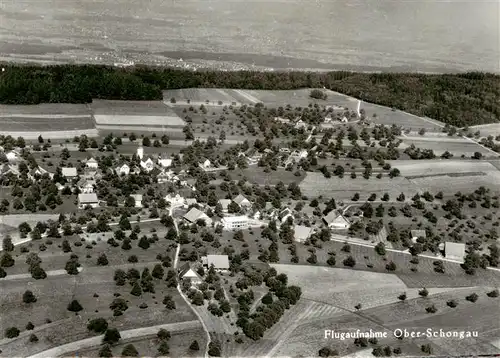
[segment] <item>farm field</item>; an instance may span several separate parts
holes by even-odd
[[[136,297],[129,294],[130,286],[115,286],[113,279],[114,268],[110,267],[83,270],[78,276],[65,275],[52,277],[39,281],[31,279],[21,280],[0,280],[0,286],[3,294],[1,298],[1,305],[4,309],[0,321],[0,328],[3,332],[8,327],[12,326],[13,322],[24,332],[23,328],[30,320],[35,326],[35,332],[38,336],[40,341],[34,345],[26,345],[26,334],[21,334],[18,338],[0,342],[0,348],[6,356],[19,355],[26,356],[49,348],[85,338],[89,336],[84,322],[95,317],[104,317],[108,320],[110,325],[122,330],[143,327],[160,324],[196,320],[195,316],[174,288],[167,288],[164,280],[155,280],[155,294],[145,293],[140,297]],[[113,293],[121,293],[128,301],[128,310],[121,316],[113,317],[109,305],[114,298]],[[78,316],[66,310],[66,305],[76,298],[80,302],[84,309]],[[176,304],[176,309],[168,312],[161,303],[164,294],[171,294]],[[37,298],[37,302],[29,304],[22,303],[21,296],[28,286]],[[137,306],[146,301],[149,307],[143,310]],[[98,293],[97,298],[93,293]]]
[[[167,341],[170,347],[170,351],[169,355],[173,357],[202,357],[203,353],[202,350],[196,351],[189,350],[189,345],[195,340],[197,340],[200,347],[204,347],[205,343],[206,337],[201,328],[191,328],[179,331],[171,331],[171,338]],[[158,355],[159,339],[155,336],[150,337],[144,337],[137,339],[129,339],[123,340],[112,348],[112,350],[115,356],[120,356],[124,346],[132,343],[142,357],[152,357]],[[80,350],[76,353],[83,356],[92,357],[98,356],[99,349],[89,349],[87,350]],[[67,354],[73,356],[75,354]]]
[[[482,137],[487,137],[491,135],[495,137],[500,134],[500,123],[492,123],[490,124],[478,125],[469,127],[471,128],[469,129],[474,132],[479,130]]]
[[[258,99],[253,97],[242,90],[234,89],[204,88],[190,88],[184,89],[167,90],[163,91],[163,96],[165,103],[171,106],[182,105],[186,105],[188,101],[193,105],[201,105],[201,104],[213,106],[220,106],[236,104],[236,105],[251,104],[258,103]],[[172,98],[176,99],[176,103],[170,103]]]
[[[498,157],[498,153],[495,153],[481,146],[470,140],[462,139],[455,139],[451,140],[437,137],[438,138],[406,138],[402,138],[404,146],[414,145],[418,148],[428,149],[433,150],[436,156],[439,156],[447,151],[454,155],[455,157],[459,157],[463,155],[470,158],[476,151],[487,157]]]
[[[482,172],[486,173],[493,172],[493,173],[500,172],[496,167],[487,161],[469,160],[388,160],[392,167],[398,168],[400,170],[401,176],[408,177],[429,176],[443,174],[469,173],[474,172]]]
[[[323,174],[318,172],[308,172],[303,180],[299,185],[303,194],[310,197],[322,195],[326,197],[335,197],[336,200],[350,200],[355,193],[359,193],[361,202],[367,199],[371,193],[375,193],[379,196],[387,192],[392,197],[396,197],[402,192],[409,196],[419,192],[419,187],[404,177],[399,177],[391,179],[385,176],[380,179],[372,178],[367,180],[359,176],[355,180],[349,177],[339,178],[337,177],[325,178]]]
[[[355,304],[360,303],[365,309],[399,301],[398,296],[405,291],[409,299],[418,297],[418,288],[409,288],[397,275],[375,272],[356,271],[349,269],[312,266],[271,264],[278,272],[287,274],[290,283],[301,286],[304,298],[310,300],[327,304],[347,310],[353,310]],[[428,287],[430,295],[448,291],[464,290],[459,288],[447,287],[436,288]]]

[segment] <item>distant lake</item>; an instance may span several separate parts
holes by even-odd
[[[337,68],[397,68],[423,71],[478,70],[500,72],[500,0],[449,1],[359,0],[269,0],[263,1],[229,0],[24,0],[20,1],[5,1],[0,4],[0,54],[56,53],[63,49],[86,48],[96,51],[132,50],[168,54],[187,58],[194,56],[203,57],[203,53],[223,53],[220,57],[251,63],[274,63],[284,56],[300,60],[308,60]]]

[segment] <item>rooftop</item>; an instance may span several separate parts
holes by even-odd
[[[184,215],[184,219],[185,219],[190,222],[195,222],[199,219],[202,218],[206,218],[207,216],[205,213],[196,208],[191,208],[191,210]]]
[[[98,202],[97,194],[95,193],[82,193],[78,195],[78,199],[79,203],[94,203]]]
[[[208,267],[209,267],[213,264],[215,269],[229,269],[229,260],[227,255],[207,255],[206,258]]]
[[[73,167],[63,167],[62,169],[61,167],[62,175],[65,177],[76,177],[77,175],[77,169]]]
[[[295,225],[294,228],[295,234],[294,236],[297,241],[304,241],[308,239],[311,234],[313,230],[311,227],[309,227],[301,225]]]

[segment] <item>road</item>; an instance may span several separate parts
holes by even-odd
[[[208,352],[210,340],[210,335],[208,330],[202,318],[194,308],[189,300],[182,291],[181,286],[179,281],[176,287],[180,295],[191,309],[197,317],[202,326],[204,331],[206,335],[206,343],[204,353],[204,358],[209,358]],[[174,270],[177,271],[178,263],[179,261],[180,243],[177,243],[177,246],[174,261]],[[174,225],[178,236],[179,234],[178,226],[177,221],[174,217]],[[170,216],[172,216],[173,207],[169,211]]]
[[[103,335],[97,336],[77,341],[49,349],[31,356],[28,358],[50,358],[68,355],[70,353],[94,348],[100,346],[102,342]],[[150,336],[155,336],[160,329],[165,329],[171,332],[184,330],[194,328],[196,328],[201,324],[196,320],[152,326],[122,331],[120,333],[122,341]]]

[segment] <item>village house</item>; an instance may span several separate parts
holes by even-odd
[[[134,207],[135,206],[137,208],[142,208],[143,204],[142,206],[143,195],[141,194],[131,194],[133,195],[129,195],[134,199],[135,203]]]
[[[80,179],[77,184],[78,187],[80,191],[80,193],[92,193],[94,192],[94,188],[96,184],[96,182],[95,180],[85,179]]]
[[[284,124],[289,124],[290,122],[291,121],[287,118],[279,117],[274,117],[274,121]]]
[[[88,206],[95,208],[99,206],[99,201],[96,193],[82,193],[78,195],[78,208],[83,209]]]
[[[171,166],[172,164],[172,159],[168,158],[162,158],[160,155],[158,158],[158,165],[162,167],[163,168],[167,168]]]
[[[77,169],[73,167],[63,167],[61,168],[62,174],[62,176],[67,179],[73,179],[77,177]]]
[[[287,208],[286,208],[282,210],[277,214],[277,218],[282,224],[285,223],[290,217],[293,221],[294,217],[291,209]]]
[[[245,197],[243,195],[239,194],[233,199],[233,203],[234,202],[240,206],[240,208],[250,208],[252,205],[250,201]]]
[[[295,129],[303,129],[307,128],[307,123],[306,123],[302,120],[301,119],[297,121],[294,126]]]
[[[170,207],[179,206],[184,206],[185,204],[185,199],[177,193],[175,196],[172,194],[167,194],[165,198],[165,199],[170,205]]]
[[[97,169],[98,167],[98,162],[92,156],[91,158],[87,160],[85,164],[87,168]]]
[[[127,164],[125,163],[120,166],[116,167],[115,171],[117,175],[121,176],[122,175],[129,175],[130,173],[130,166]]]
[[[313,232],[313,228],[301,225],[295,225],[294,228],[294,237],[295,241],[303,243],[304,242],[310,237]]]
[[[211,219],[203,212],[198,209],[193,207],[182,217],[188,222],[191,223],[195,223],[199,220],[204,220],[207,226],[211,226],[212,224],[212,219]]]
[[[206,160],[199,164],[199,166],[203,169],[209,169],[212,165],[211,161],[208,159],[206,159]]]
[[[222,209],[223,212],[227,213],[228,211],[229,204],[233,201],[229,199],[219,199],[218,202],[221,205]]]
[[[9,162],[13,162],[20,161],[21,159],[21,155],[19,151],[17,150],[12,150],[5,153],[6,157]]]
[[[290,149],[287,147],[283,147],[279,149],[279,152],[282,153],[290,153]]]
[[[331,229],[341,230],[342,229],[348,229],[350,226],[350,222],[343,215],[339,214],[336,210],[333,210],[324,217],[323,218],[323,222]]]
[[[141,168],[142,168],[147,172],[151,172],[154,168],[155,167],[153,159],[151,157],[147,157],[145,160],[141,160],[140,163]]]
[[[208,255],[203,257],[202,258],[202,262],[203,266],[209,268],[213,265],[215,270],[220,272],[229,270],[230,265],[229,264],[229,260],[228,255]]]
[[[27,175],[30,180],[34,181],[41,177],[45,174],[48,174],[51,179],[52,179],[54,175],[43,168],[39,166],[37,166],[37,167],[30,170]]]
[[[198,203],[196,198],[186,198],[185,201],[185,207],[187,208],[193,205],[197,205]]]
[[[190,263],[185,263],[179,268],[178,273],[179,279],[183,281],[187,280],[190,282],[191,286],[196,286],[202,283],[202,279],[197,273],[191,266]]]
[[[463,243],[445,242],[444,246],[445,256],[448,259],[464,262],[464,259],[466,255],[465,248],[465,244]]]
[[[243,216],[231,216],[223,217],[221,221],[224,230],[243,230],[248,228],[249,226],[249,219],[247,216],[241,215]]]

